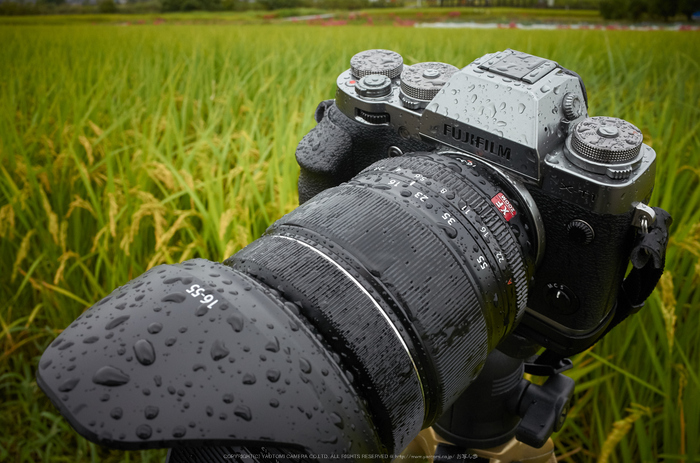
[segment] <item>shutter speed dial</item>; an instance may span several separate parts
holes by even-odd
[[[398,77],[401,73],[403,68],[403,59],[400,54],[389,50],[377,49],[365,51],[358,53],[352,57],[350,62],[352,75],[359,79],[367,75],[377,74],[386,76],[391,79]]]

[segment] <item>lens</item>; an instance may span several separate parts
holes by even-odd
[[[42,356],[36,382],[79,433],[94,442],[121,449],[172,447],[171,460],[211,458],[238,452],[269,454],[269,448],[282,449],[292,459],[345,455],[349,459],[384,459],[403,450],[421,429],[435,422],[478,375],[488,354],[514,329],[525,307],[529,279],[541,248],[541,221],[526,190],[489,165],[462,155],[421,153],[378,161],[347,183],[322,192],[272,225],[266,234],[221,264],[200,259],[155,267],[104,298],[63,331]]]
[[[434,422],[477,376],[488,354],[513,330],[525,308],[529,279],[538,253],[537,212],[523,189],[489,166],[464,156],[425,153],[378,161],[346,184],[324,191],[275,223],[264,235],[224,263],[278,290],[287,299],[295,302],[339,355],[367,404],[382,442],[391,451],[400,452],[422,428]]]

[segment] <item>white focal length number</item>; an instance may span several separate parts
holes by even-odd
[[[209,309],[213,308],[214,305],[218,303],[218,300],[214,300],[214,296],[210,294],[203,295],[205,289],[201,287],[197,284],[193,284],[190,288],[185,291],[195,298],[204,297],[199,302],[203,304],[208,304],[207,307]]]

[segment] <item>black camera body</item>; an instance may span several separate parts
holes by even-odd
[[[655,151],[643,142],[641,132],[629,122],[607,117],[587,118],[587,94],[581,77],[554,62],[513,50],[484,55],[460,70],[446,63],[421,63],[406,67],[399,54],[385,50],[369,50],[353,56],[350,69],[338,76],[336,99],[320,103],[316,113],[317,125],[300,143],[295,154],[300,165],[299,196],[301,204],[321,191],[347,181],[377,160],[420,151],[440,153],[460,160],[488,164],[510,180],[522,195],[520,208],[529,208],[536,229],[516,231],[527,236],[536,248],[536,268],[529,292],[528,306],[517,333],[564,356],[580,351],[601,336],[612,318],[637,231],[642,219],[653,220],[653,211],[645,205],[652,193],[655,170]]]

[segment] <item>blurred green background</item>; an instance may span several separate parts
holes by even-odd
[[[293,154],[299,139],[315,125],[312,116],[318,101],[334,97],[336,76],[347,67],[352,54],[368,48],[389,48],[402,54],[406,62],[441,61],[463,66],[484,53],[511,48],[550,58],[579,73],[587,84],[591,115],[609,115],[627,119],[643,130],[646,140],[657,152],[657,183],[651,203],[669,210],[674,218],[665,274],[646,307],[592,349],[575,357],[576,401],[563,430],[553,437],[562,462],[700,461],[700,226],[700,37],[697,32],[453,30],[354,26],[323,28],[304,25],[235,26],[217,25],[145,25],[137,28],[87,25],[5,26],[0,27],[0,225],[0,352],[0,461],[163,461],[164,451],[122,452],[105,450],[79,437],[38,389],[33,375],[41,352],[63,328],[96,301],[152,266],[198,257],[221,261],[261,234],[271,222],[297,206],[296,187],[298,168]]]

